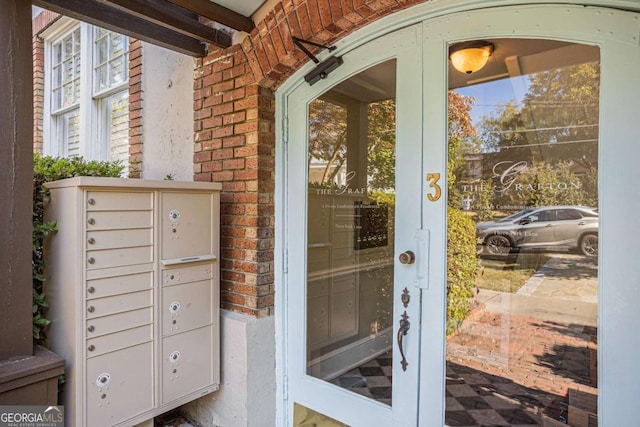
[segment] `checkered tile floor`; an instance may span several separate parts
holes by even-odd
[[[563,417],[560,408],[561,404],[552,400],[555,396],[518,385],[507,379],[483,373],[467,367],[453,363],[448,363],[446,385],[446,424],[451,427],[485,427],[494,426],[535,427],[540,426],[540,419],[543,409],[548,413],[549,408],[557,408],[556,419]],[[391,370],[392,360],[390,354],[385,354],[333,380],[332,383],[357,393],[391,405],[392,383],[392,374]]]
[[[333,380],[332,383],[362,395],[369,397],[386,404],[391,405],[392,383],[392,359],[390,353],[386,353],[371,361],[364,364],[359,367],[352,370]]]

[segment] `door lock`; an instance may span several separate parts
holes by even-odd
[[[414,263],[415,261],[415,255],[413,251],[405,251],[399,255],[399,260],[401,264],[409,265]]]

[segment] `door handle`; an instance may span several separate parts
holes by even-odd
[[[401,364],[403,371],[406,371],[408,364],[404,353],[403,342],[404,336],[406,336],[410,328],[410,324],[406,310],[402,315],[400,321],[400,326],[398,330],[397,338],[397,342],[402,359]]]
[[[414,252],[410,251],[405,251],[399,255],[399,260],[401,264],[413,264],[415,261],[415,256]]]

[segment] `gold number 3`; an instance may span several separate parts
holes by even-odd
[[[429,183],[429,187],[433,188],[435,191],[435,195],[427,194],[428,200],[434,202],[440,199],[441,195],[441,187],[437,184],[440,178],[440,173],[429,173],[426,177],[427,182]]]

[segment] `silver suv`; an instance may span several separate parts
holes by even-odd
[[[598,256],[598,226],[599,216],[596,209],[578,206],[547,206],[538,208],[529,208],[498,220],[478,223],[476,228],[478,252],[494,255],[508,254],[512,249],[517,249],[576,250],[587,256]]]

